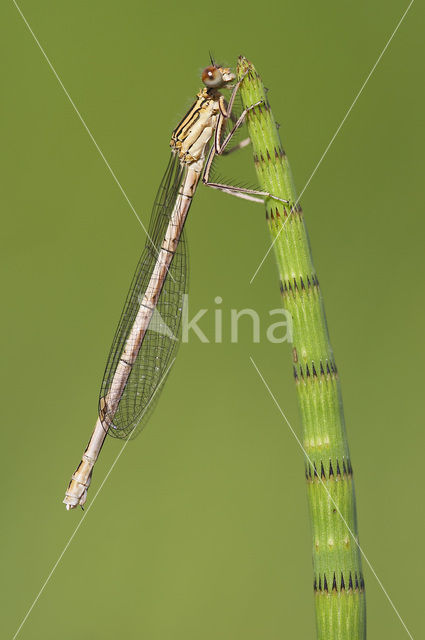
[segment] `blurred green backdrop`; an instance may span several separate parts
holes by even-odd
[[[200,326],[212,339],[216,296],[223,297],[224,343],[201,344],[195,337],[185,344],[147,429],[123,454],[20,633],[21,639],[146,638],[153,640],[314,638],[314,623],[309,528],[301,452],[250,363],[252,354],[293,425],[300,429],[288,345],[253,344],[248,320],[237,344],[229,343],[229,310],[253,307],[263,314],[280,305],[277,274],[271,254],[251,287],[249,281],[270,242],[262,208],[202,187],[189,218],[191,309],[209,308]],[[146,237],[70,105],[11,1],[2,4],[1,198],[4,266],[2,270],[3,521],[2,528],[2,637],[11,638],[83,514],[66,512],[60,500],[94,425],[103,368],[130,279]],[[423,150],[424,146],[423,7],[415,3],[302,199],[342,382],[357,494],[361,543],[413,635],[419,637],[422,608],[422,547],[425,518],[422,505],[424,313],[423,276]],[[21,1],[23,11],[143,221],[147,222],[157,186],[166,165],[170,132],[192,102],[210,48],[218,60],[234,65],[240,52],[253,60],[265,82],[300,191],[408,3],[396,0],[368,2],[248,1],[242,4],[155,3],[95,1],[66,3]],[[365,566],[369,636],[396,639],[407,636],[370,571]],[[106,443],[94,475],[89,502],[122,445],[112,439]],[[252,172],[249,151],[239,161]]]

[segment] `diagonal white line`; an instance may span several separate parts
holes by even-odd
[[[307,181],[296,200],[292,209],[279,231],[275,237],[250,280],[251,285],[259,271],[278,238],[296,205],[298,204],[301,198],[324,159],[343,126],[366,86],[390,44],[413,4],[414,0],[411,0],[381,52],[355,97],[351,105],[344,116],[320,158]]]
[[[90,130],[84,119],[55,69],[53,65],[39,41],[19,6],[15,0],[12,1],[42,54],[61,87],[79,119],[109,171],[118,187],[147,236],[153,247],[157,250],[147,230],[139,216],[112,168]]]
[[[28,610],[18,628],[12,638],[12,640],[16,640],[17,637],[43,592],[49,582],[83,522],[87,516],[96,499],[130,440],[131,434],[133,432],[130,432],[99,487],[88,506],[85,510],[83,515],[56,561],[38,593]],[[173,359],[161,379],[144,410],[146,411],[165,379],[174,363],[176,358]]]
[[[252,283],[262,266],[268,255],[272,249],[281,232],[289,219],[294,209],[295,208],[291,207],[291,210],[288,215],[281,227],[275,238],[273,240],[265,254],[259,264],[256,270],[250,280],[250,284],[253,284]],[[295,207],[298,203],[298,199],[294,204]]]
[[[56,561],[38,593],[27,612],[17,630],[13,636],[12,640],[15,640],[39,599],[54,573],[62,558],[69,547],[76,534],[87,516],[99,493],[103,487],[114,467],[129,441],[127,438],[109,470],[87,508],[85,510],[83,515]]]
[[[340,510],[337,504],[330,493],[319,473],[317,476],[329,498],[347,529],[349,533],[359,550],[366,563],[373,574],[391,606],[403,626],[409,637],[413,640],[413,637],[410,632],[381,581],[372,565],[359,543],[355,534],[350,527]],[[297,443],[308,461],[314,469],[313,462],[306,451],[303,445],[282,409],[260,370],[251,355],[250,357],[251,363],[252,363],[269,394],[288,426]]]

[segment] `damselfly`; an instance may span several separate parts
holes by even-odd
[[[145,423],[173,361],[178,342],[177,337],[181,320],[182,299],[186,289],[186,246],[183,230],[192,199],[200,179],[207,185],[249,200],[263,202],[265,197],[280,199],[262,191],[232,186],[210,181],[209,176],[214,156],[222,154],[249,110],[262,103],[256,103],[243,110],[239,118],[232,118],[232,109],[236,95],[242,80],[234,84],[235,76],[230,69],[216,65],[211,59],[211,65],[205,68],[201,76],[204,86],[198,94],[196,101],[171,135],[171,156],[154,204],[146,244],[135,273],[112,345],[101,386],[98,417],[92,436],[67,489],[64,501],[68,510],[85,504],[94,466],[107,434],[126,439],[133,437]],[[225,88],[232,89],[228,104],[220,90]],[[155,331],[148,331],[155,316],[161,320]],[[233,126],[225,136],[225,126],[231,117]]]

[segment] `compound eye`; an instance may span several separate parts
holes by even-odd
[[[206,86],[206,87],[211,88],[215,88],[221,86],[223,82],[222,72],[214,66],[209,66],[204,69],[202,76],[202,80]]]

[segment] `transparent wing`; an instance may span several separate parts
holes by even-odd
[[[170,267],[155,310],[128,379],[117,409],[113,417],[113,426],[108,429],[109,435],[118,438],[133,438],[139,433],[145,424],[157,400],[171,362],[180,342],[180,336],[183,296],[186,291],[187,259],[185,235],[183,231]],[[106,366],[99,397],[99,414],[103,406],[103,399],[109,392],[119,360],[139,309],[157,259],[168,225],[185,169],[180,164],[177,156],[172,154],[156,197],[152,213],[145,247],[137,266],[116,332]]]

